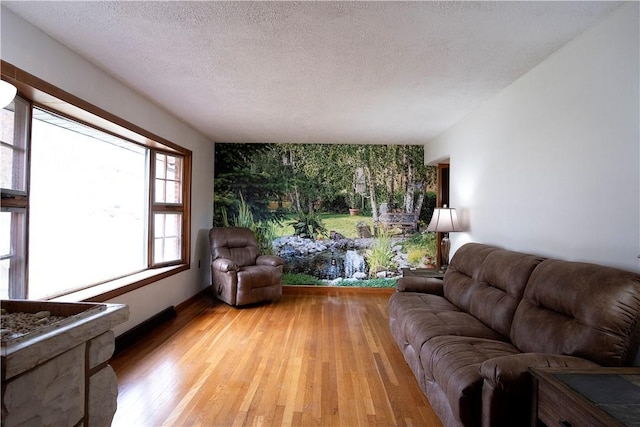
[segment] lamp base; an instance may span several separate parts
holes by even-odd
[[[443,238],[442,238],[440,246],[441,252],[441,264],[440,271],[443,272],[447,270],[448,266],[450,247],[450,241],[448,237],[448,234],[444,234]]]

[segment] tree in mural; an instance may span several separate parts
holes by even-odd
[[[269,217],[268,202],[277,201],[279,207],[292,206],[298,212],[313,213],[319,209],[336,210],[347,204],[365,208],[374,221],[378,221],[380,201],[384,201],[390,209],[407,213],[420,214],[427,190],[433,187],[435,180],[435,168],[423,166],[423,147],[407,145],[367,145],[277,144],[216,144],[215,194],[216,216],[223,209],[231,209],[237,205],[238,194],[242,194],[257,218],[262,219]]]
[[[286,181],[286,177],[275,176],[281,169],[257,167],[256,160],[267,156],[273,147],[267,144],[216,144],[214,162],[214,225],[222,225],[223,212],[229,216],[237,216],[241,207],[241,200],[244,199],[256,220],[265,220],[273,216],[268,207],[268,201],[275,197],[284,190],[279,186]]]

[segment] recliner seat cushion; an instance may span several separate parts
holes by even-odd
[[[245,291],[249,289],[278,285],[281,281],[282,273],[281,269],[268,266],[252,265],[254,266],[247,266],[243,267],[237,272],[238,278],[238,291]]]
[[[238,289],[236,300],[238,306],[256,303],[256,302],[269,301],[275,301],[281,298],[282,294],[282,285],[272,285],[270,286],[265,286],[243,290]]]

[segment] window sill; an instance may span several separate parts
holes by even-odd
[[[150,269],[121,278],[84,289],[51,299],[50,301],[65,302],[103,302],[145,286],[186,270],[190,268],[188,264],[179,264],[181,265]]]

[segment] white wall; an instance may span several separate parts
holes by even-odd
[[[141,96],[3,7],[1,11],[1,35],[0,54],[2,59],[78,97],[164,138],[189,149],[193,152],[191,266],[189,270],[108,301],[128,304],[130,309],[130,320],[116,329],[116,333],[120,334],[168,307],[183,302],[207,286],[209,282],[208,230],[212,223],[214,146],[212,142],[158,106]],[[197,267],[201,259],[201,268]]]
[[[564,259],[593,262],[640,272],[640,210],[639,3],[629,1],[555,53],[460,122],[425,145],[427,163],[450,156],[451,168],[451,206],[457,208],[468,228],[466,233],[451,233],[452,252],[462,244],[471,241],[494,244],[500,247]]]

